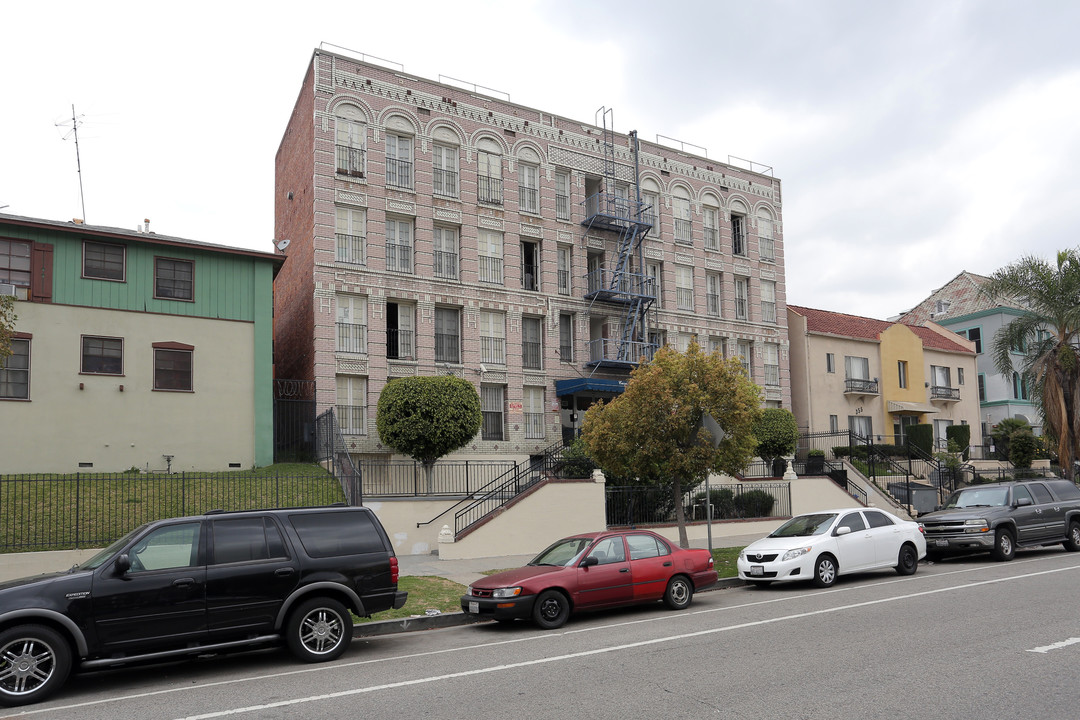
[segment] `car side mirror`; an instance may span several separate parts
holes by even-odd
[[[123,575],[130,569],[131,565],[130,559],[128,554],[124,553],[117,557],[114,565],[118,575]]]
[[[1016,503],[1016,507],[1028,506],[1032,504],[1031,498],[1026,497],[1022,497],[1017,499]]]
[[[594,556],[589,556],[582,560],[579,566],[582,567],[588,567],[598,565],[599,561],[598,557]]]
[[[843,526],[838,528],[837,528],[834,534],[838,536],[849,534],[851,531],[850,527]]]

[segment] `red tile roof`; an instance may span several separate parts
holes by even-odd
[[[955,342],[928,327],[886,321],[852,315],[809,308],[788,304],[788,308],[797,314],[806,318],[808,331],[818,333],[878,341],[882,332],[897,324],[904,325],[920,338],[925,348],[952,352],[975,353],[964,345],[959,335]]]

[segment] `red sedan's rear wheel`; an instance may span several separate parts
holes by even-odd
[[[675,610],[679,610],[683,609],[689,605],[692,599],[693,593],[693,587],[689,579],[681,575],[672,578],[669,582],[663,599],[665,604],[670,608]]]

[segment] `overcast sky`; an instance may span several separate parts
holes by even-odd
[[[313,51],[323,42],[400,63],[406,72],[437,80],[439,74],[506,92],[514,102],[590,123],[601,105],[614,109],[615,129],[653,140],[658,134],[706,148],[710,158],[724,162],[730,155],[770,166],[782,181],[788,303],[883,318],[910,308],[963,269],[987,274],[1029,252],[1051,258],[1057,250],[1080,245],[1080,41],[1080,3],[1073,0],[943,0],[880,2],[861,0],[552,1],[355,3],[239,2],[13,2],[2,11],[6,37],[0,47],[4,103],[0,118],[0,200],[1,212],[58,220],[82,216],[71,126],[72,104],[77,113],[86,221],[134,229],[148,217],[155,232],[228,245],[272,251],[274,155]]]

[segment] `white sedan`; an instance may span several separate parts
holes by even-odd
[[[926,542],[921,524],[899,518],[876,508],[847,508],[806,514],[793,517],[768,536],[749,545],[740,554],[737,561],[739,576],[751,584],[766,585],[772,582],[809,580],[819,587],[830,587],[839,575],[892,567],[901,575],[913,575],[926,554]]]

